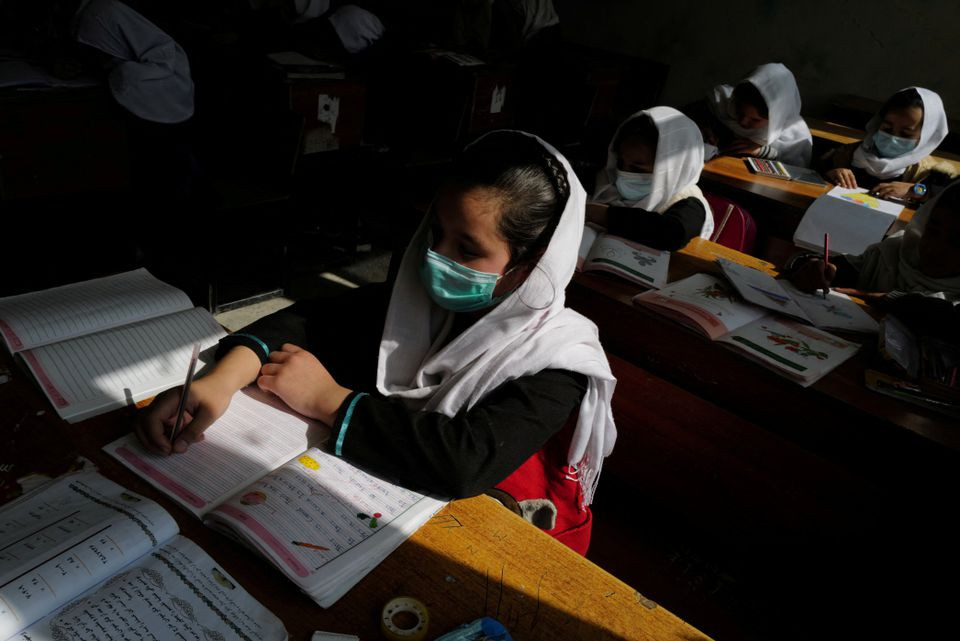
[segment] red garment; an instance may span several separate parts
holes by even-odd
[[[588,506],[583,505],[583,493],[576,473],[567,463],[567,453],[577,418],[576,411],[564,428],[554,435],[543,447],[496,487],[509,495],[518,502],[531,499],[549,499],[557,510],[555,524],[552,529],[544,531],[579,554],[585,556],[589,546],[592,524],[592,512]]]

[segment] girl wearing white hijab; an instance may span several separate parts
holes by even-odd
[[[726,84],[716,86],[707,97],[707,105],[721,131],[714,131],[712,127],[707,126],[703,136],[707,143],[719,147],[722,154],[750,156],[780,160],[785,163],[805,167],[810,166],[812,151],[812,136],[801,115],[801,98],[794,76],[787,67],[779,63],[769,63],[760,66],[735,86]]]
[[[77,42],[96,49],[109,57],[108,83],[112,94],[118,103],[136,116],[147,121],[166,124],[180,123],[190,119],[194,110],[194,89],[187,55],[175,40],[139,13],[125,4],[116,0],[84,0],[77,11],[74,21],[74,36]]]
[[[413,488],[447,496],[469,496],[497,487],[504,502],[572,548],[584,554],[589,541],[591,503],[604,457],[611,452],[616,435],[610,404],[615,383],[593,323],[564,305],[564,290],[573,275],[584,222],[585,194],[566,159],[543,141],[522,132],[489,133],[465,151],[404,254],[384,318],[370,303],[369,287],[353,291],[347,299],[289,308],[259,321],[222,341],[214,371],[191,386],[187,407],[192,419],[174,445],[163,434],[163,425],[176,411],[178,390],[164,392],[142,416],[137,431],[146,445],[158,451],[184,451],[225,408],[235,390],[254,381],[299,412],[331,425],[333,452],[370,471]]]
[[[920,208],[905,230],[869,247],[860,255],[845,255],[832,258],[830,265],[810,254],[797,257],[789,267],[791,278],[802,290],[810,291],[838,285],[840,291],[863,298],[869,302],[890,308],[894,303],[899,307],[917,304],[918,297],[940,299],[939,307],[945,305],[956,315],[960,301],[960,183],[955,182]]]
[[[659,106],[635,113],[621,124],[609,146],[606,165],[598,176],[594,201],[588,205],[587,219],[612,233],[658,249],[675,250],[683,247],[694,237],[710,238],[714,225],[711,209],[697,185],[703,165],[703,140],[696,124],[680,112],[670,107]]]
[[[861,143],[853,143],[838,148],[832,155],[832,169],[826,173],[826,178],[835,184],[848,188],[861,187],[871,189],[878,195],[886,197],[921,199],[931,185],[945,184],[960,175],[960,168],[949,161],[935,158],[930,155],[948,134],[947,120],[941,99],[935,92],[919,87],[910,87],[893,94],[867,125],[867,135]]]

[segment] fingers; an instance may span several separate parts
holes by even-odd
[[[292,352],[282,351],[274,351],[270,353],[268,359],[273,363],[281,363],[285,362],[292,356]]]
[[[257,380],[257,384],[262,390],[276,394],[276,389],[277,376],[273,375],[262,375]]]
[[[167,454],[170,450],[170,444],[167,437],[167,433],[175,421],[181,387],[177,387],[166,391],[156,397],[152,403],[146,408],[137,413],[134,430],[142,444],[151,451],[162,454]]]
[[[260,371],[261,375],[275,375],[279,372],[282,367],[282,364],[272,363],[268,363],[263,366]]]
[[[295,353],[300,352],[305,350],[293,344],[288,343],[284,343],[280,349],[284,352],[291,353]]]
[[[856,179],[852,171],[848,169],[844,169],[842,172],[844,183],[844,187],[852,189],[856,188],[857,184]]]
[[[185,412],[184,421],[185,428],[183,428],[173,444],[173,451],[177,453],[185,452],[191,444],[201,441],[203,438],[203,433],[218,417],[208,406],[199,406],[195,416],[191,416]]]

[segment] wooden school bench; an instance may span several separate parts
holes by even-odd
[[[292,640],[307,641],[314,630],[354,634],[365,640],[381,639],[379,618],[383,605],[398,594],[417,598],[429,608],[431,639],[484,615],[498,618],[518,641],[541,639],[646,639],[678,641],[707,640],[706,636],[632,588],[575,553],[485,496],[452,502],[327,611],[320,608],[268,563],[212,530],[99,449],[130,430],[134,412],[130,407],[71,425],[59,419],[26,374],[4,353],[0,358],[0,367],[10,370],[13,379],[0,385],[0,409],[4,463],[11,455],[18,474],[34,469],[50,469],[51,459],[64,459],[69,451],[89,458],[106,477],[154,500],[175,517],[182,533],[197,543],[239,580],[245,589],[284,622]]]

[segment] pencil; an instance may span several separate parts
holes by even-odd
[[[171,453],[173,450],[173,445],[182,427],[185,407],[186,402],[198,359],[200,348],[200,344],[196,343],[193,347],[185,382],[182,388],[177,410],[176,420],[170,435],[170,443]]]
[[[829,266],[829,234],[827,231],[824,235],[824,266],[825,268]],[[829,291],[829,287],[825,287],[823,291],[823,297],[825,300]]]
[[[321,551],[329,551],[329,548],[309,543],[298,541],[291,541],[292,544],[295,545]]]

